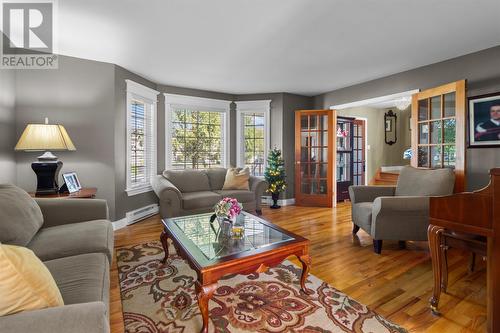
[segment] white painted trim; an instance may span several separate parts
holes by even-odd
[[[127,220],[126,218],[122,218],[122,219],[112,222],[113,230],[116,230],[121,229],[127,226]]]
[[[126,79],[127,88],[127,92],[130,92],[143,97],[143,98],[147,98],[153,101],[154,101],[158,98],[156,96],[160,94],[160,92],[140,84],[128,79]]]
[[[182,95],[164,93],[165,99],[165,103],[171,105],[181,105],[186,107],[205,108],[209,108],[210,110],[219,111],[229,112],[232,101],[223,100]]]
[[[170,142],[172,134],[171,127],[171,120],[172,108],[176,106],[180,106],[188,108],[201,109],[208,111],[219,112],[224,113],[224,122],[223,124],[224,128],[223,149],[225,154],[223,164],[224,167],[229,167],[230,161],[230,105],[232,101],[214,99],[172,94],[164,93],[165,99],[165,169],[170,169],[172,165],[170,160],[171,152],[171,146]]]
[[[254,101],[240,101],[234,102],[236,105],[237,120],[236,121],[236,140],[237,150],[236,148],[237,156],[237,167],[242,167],[244,164],[243,138],[242,131],[243,130],[242,115],[246,113],[264,113],[264,129],[265,133],[264,140],[264,167],[268,166],[267,165],[267,158],[270,147],[270,118],[271,100],[256,100]]]
[[[420,92],[420,89],[415,89],[411,90],[388,95],[371,98],[342,104],[330,106],[330,109],[335,110],[340,110],[349,108],[358,107],[385,102],[402,98],[403,97],[411,96],[416,93]]]
[[[149,176],[153,177],[157,172],[157,96],[160,92],[127,79],[126,82],[127,86],[126,109],[126,191],[127,195],[131,196],[147,192],[152,191],[151,181],[147,184],[141,184],[138,186],[133,187],[131,183],[130,166],[130,159],[131,155],[130,148],[130,133],[131,129],[130,125],[131,107],[131,103],[133,99],[141,101],[148,105],[148,110],[150,113],[151,124],[146,125],[151,131],[150,136],[152,152],[150,153],[151,157],[150,166],[147,166],[149,170]]]
[[[153,189],[151,185],[149,184],[144,184],[143,186],[137,187],[128,188],[125,190],[128,196],[132,196],[148,192],[153,191]]]
[[[295,198],[290,198],[288,199],[282,199],[278,200],[278,204],[282,206],[287,206],[294,205],[295,203]]]
[[[367,150],[368,142],[368,119],[364,117],[359,117],[355,116],[355,119],[362,120],[365,122],[364,130],[365,158],[365,185],[368,185],[368,148]]]
[[[286,206],[295,205],[295,198],[290,198],[286,199],[279,199],[278,201],[278,205],[282,206]],[[262,204],[270,205],[272,204],[272,200],[271,196],[262,196]]]

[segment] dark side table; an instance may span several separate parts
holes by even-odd
[[[35,192],[29,192],[30,196],[38,198],[91,198],[89,199],[95,198],[97,192],[97,188],[90,187],[88,188],[82,188],[80,191],[72,193],[58,193],[39,195],[41,194],[35,194]]]

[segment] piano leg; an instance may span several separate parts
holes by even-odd
[[[449,248],[446,244],[442,244],[440,245],[441,255],[441,263],[442,267],[441,276],[441,291],[446,293],[448,282],[448,265],[447,252]]]
[[[444,228],[437,226],[429,225],[428,230],[428,237],[433,271],[434,281],[433,294],[430,300],[430,305],[431,309],[434,314],[439,314],[438,309],[438,305],[440,297],[441,291],[442,278],[443,258],[443,253],[441,247],[442,243],[441,236]]]

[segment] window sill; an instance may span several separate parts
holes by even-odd
[[[127,196],[132,196],[148,192],[153,191],[153,189],[151,185],[145,185],[143,186],[131,188],[128,188],[125,190],[127,194]]]

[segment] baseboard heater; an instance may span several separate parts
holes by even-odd
[[[158,213],[159,212],[159,208],[157,204],[151,204],[153,205],[146,206],[126,213],[127,226],[128,225],[133,224],[144,219],[154,215]]]

